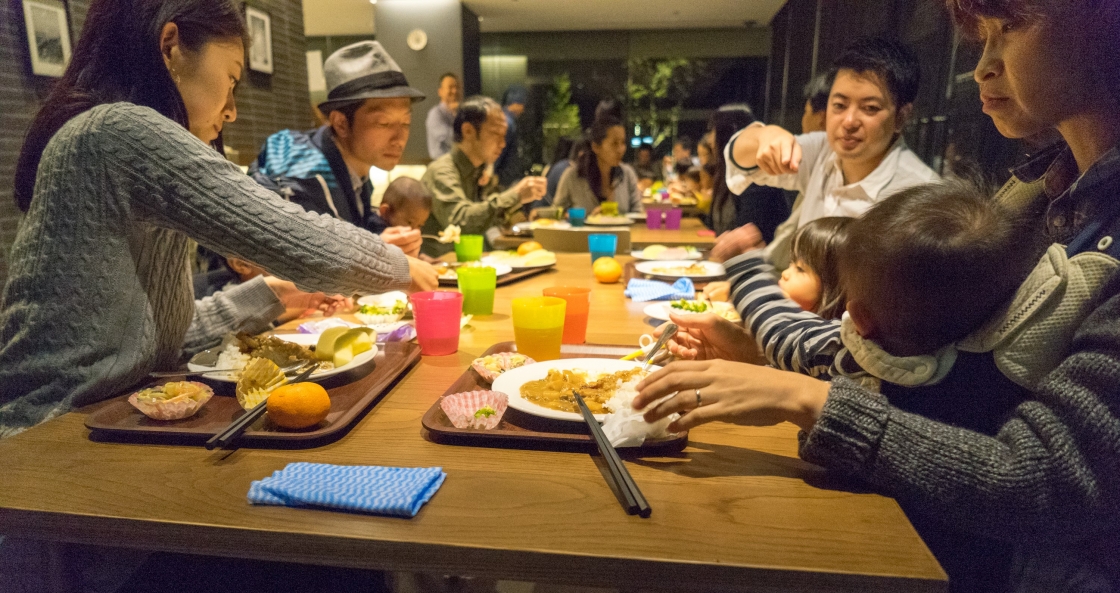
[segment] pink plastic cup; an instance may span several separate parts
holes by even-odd
[[[417,338],[422,354],[435,356],[448,355],[456,352],[458,347],[463,300],[463,296],[460,292],[442,291],[430,291],[412,294],[410,298],[413,305]]]
[[[668,230],[679,230],[681,225],[682,211],[680,208],[673,208],[664,211],[665,217],[665,228]]]
[[[646,214],[647,218],[646,219],[647,228],[651,230],[657,230],[661,228],[662,210],[660,209],[647,209]]]

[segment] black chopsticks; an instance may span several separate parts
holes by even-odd
[[[210,450],[217,448],[225,448],[237,438],[251,425],[264,414],[266,410],[267,398],[229,425],[226,429],[212,437],[205,444],[205,449]],[[290,383],[296,383],[304,381],[320,366],[320,362],[315,362],[293,379]]]
[[[622,494],[627,514],[633,515],[637,514],[644,519],[651,516],[651,508],[647,502],[600,426],[580,395],[575,393],[575,399],[588,426],[600,453],[606,461],[609,468],[611,477],[618,491]]]

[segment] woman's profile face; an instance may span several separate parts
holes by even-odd
[[[188,50],[181,45],[172,50],[169,67],[187,110],[189,122],[189,131],[205,143],[210,143],[218,137],[225,123],[235,121],[237,113],[233,92],[242,75],[244,47],[240,39],[232,39],[208,42],[197,51]]]
[[[974,71],[974,78],[978,82],[984,112],[990,116],[1001,134],[1011,138],[1028,137],[1056,126],[1081,110],[1088,104],[1092,86],[1086,64],[1087,46],[1071,23],[1013,22],[1005,19],[986,17],[979,20],[979,36],[983,46],[983,53]]]

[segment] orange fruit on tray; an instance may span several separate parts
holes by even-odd
[[[299,429],[316,425],[326,418],[330,410],[331,402],[326,390],[320,385],[312,382],[300,382],[279,387],[269,395],[266,405],[268,417],[276,424],[284,428]]]
[[[593,272],[597,281],[601,283],[616,283],[620,278],[623,271],[622,266],[614,258],[608,257],[601,257],[594,261],[593,266]]]
[[[524,255],[529,253],[535,251],[543,249],[543,246],[539,242],[533,241],[528,241],[521,244],[517,249],[518,255]]]

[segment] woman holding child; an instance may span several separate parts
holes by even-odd
[[[806,376],[740,363],[752,339],[742,329],[709,316],[673,319],[683,328],[671,349],[678,355],[697,360],[674,363],[644,380],[634,406],[639,409],[677,391],[676,395],[646,412],[650,421],[675,413],[685,413],[671,428],[684,429],[715,420],[762,426],[790,420],[804,431],[800,454],[806,460],[857,479],[952,528],[1009,542],[1015,548],[1014,564],[990,588],[1023,591],[1110,591],[1120,588],[1120,556],[1115,549],[1120,518],[1120,277],[1115,277],[1089,295],[1089,312],[1053,369],[1036,380],[993,430],[967,429],[954,422],[935,420],[937,409],[917,415],[900,408],[891,400],[842,376],[825,383]],[[1059,3],[1030,0],[949,0],[949,8],[966,34],[982,42],[984,52],[974,72],[986,112],[1006,137],[1026,138],[1056,130],[1065,142],[1034,155],[996,197],[1004,208],[1034,217],[1034,228],[1044,227],[1050,240],[1063,246],[1044,257],[1069,262],[1080,256],[1116,268],[1120,222],[1120,3],[1103,0],[1074,0]],[[955,399],[963,384],[950,381],[925,387],[928,395],[968,406],[968,400]],[[758,157],[789,164],[788,154],[766,154],[763,146]],[[873,328],[862,328],[872,342],[878,336]],[[914,354],[895,344],[898,355]],[[849,290],[849,306],[860,299]]]

